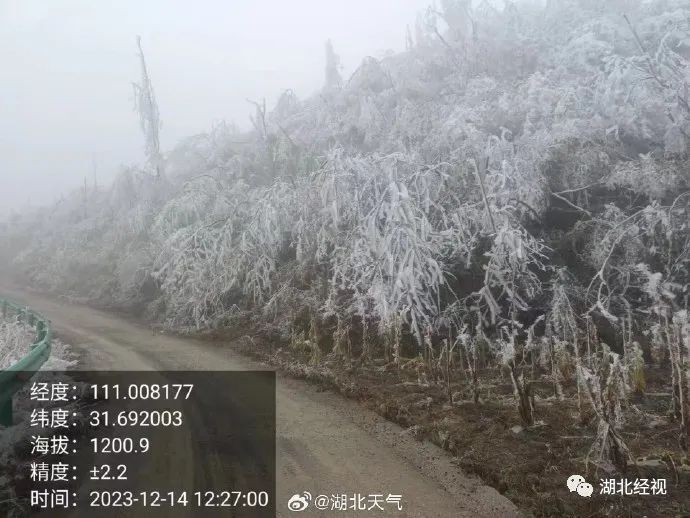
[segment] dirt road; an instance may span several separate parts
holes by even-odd
[[[492,488],[461,472],[446,453],[431,444],[419,442],[405,434],[401,428],[339,395],[321,391],[312,385],[277,375],[277,500],[278,516],[292,516],[285,505],[292,494],[308,491],[312,494],[401,494],[403,499],[403,510],[392,512],[305,511],[296,515],[313,516],[394,516],[400,518],[510,517],[519,515],[514,505]],[[155,333],[149,328],[91,308],[55,300],[14,288],[0,288],[0,292],[18,302],[29,305],[51,320],[57,336],[74,346],[82,356],[84,370],[262,370],[268,367],[248,360],[221,344]],[[191,458],[179,458],[181,473],[189,472],[194,463],[193,447],[180,448]]]

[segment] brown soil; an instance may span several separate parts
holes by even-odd
[[[512,430],[520,421],[509,377],[495,369],[486,369],[480,374],[481,402],[474,405],[467,380],[457,368],[450,389],[454,402],[449,402],[447,385],[440,383],[423,383],[424,368],[410,361],[403,370],[380,361],[347,365],[342,359],[325,357],[313,365],[308,351],[292,349],[285,344],[280,348],[275,336],[265,338],[251,326],[234,324],[232,333],[207,333],[204,337],[218,345],[228,346],[271,365],[293,377],[312,382],[318,388],[335,391],[356,401],[408,430],[409,435],[421,441],[427,439],[453,453],[458,466],[465,472],[477,475],[512,501],[528,516],[571,517],[651,517],[690,516],[690,471],[681,460],[678,438],[679,424],[668,417],[670,377],[664,370],[648,370],[646,395],[633,398],[628,402],[628,420],[621,433],[635,458],[645,458],[653,461],[629,469],[626,478],[667,478],[667,496],[634,496],[612,497],[599,494],[599,478],[623,478],[620,474],[608,475],[585,461],[596,432],[596,421],[585,403],[585,421],[579,418],[573,387],[566,387],[566,400],[554,399],[552,388],[546,384],[535,387],[537,426],[517,431]],[[82,308],[77,320],[67,318],[74,313],[35,295],[31,305],[42,304],[47,312],[61,318],[73,332],[79,322],[87,321],[101,331],[110,323],[104,315]],[[139,362],[132,340],[124,340],[126,347],[113,348],[117,341],[115,336],[102,348],[90,346],[91,361],[108,364],[109,356],[117,352],[119,361],[127,364]],[[581,474],[595,487],[595,493],[589,500],[568,491],[565,480],[572,474]],[[162,354],[173,346],[169,338],[163,341],[166,348],[151,350],[152,344],[147,340],[146,361],[183,358]],[[191,354],[189,361],[197,361],[201,345],[186,342],[173,349],[176,355]],[[111,326],[124,327],[125,321],[116,321]],[[220,358],[212,351],[205,351],[220,363]],[[135,331],[130,324],[125,330],[131,335]],[[658,464],[653,470],[648,464]]]
[[[414,360],[401,369],[381,361],[348,366],[342,359],[325,358],[317,364],[312,363],[309,352],[275,347],[275,337],[268,341],[253,333],[252,338],[232,341],[241,352],[259,359],[295,377],[307,380],[356,400],[390,420],[406,428],[417,439],[431,441],[454,454],[458,465],[466,472],[475,474],[515,503],[527,516],[552,517],[651,517],[690,516],[690,471],[681,459],[678,437],[679,423],[668,418],[669,390],[663,372],[648,373],[646,396],[637,396],[629,402],[628,421],[622,430],[622,436],[639,466],[631,465],[626,474],[608,474],[591,463],[586,467],[585,463],[596,432],[596,423],[593,413],[585,402],[584,423],[579,417],[573,386],[565,400],[558,400],[549,386],[536,387],[536,426],[529,428],[513,428],[521,425],[509,377],[494,369],[483,371],[480,376],[481,402],[474,405],[467,381],[460,372],[451,383],[452,405],[446,383],[419,383],[425,369]],[[599,494],[601,478],[667,478],[668,495],[663,496],[609,496]],[[566,481],[571,474],[581,474],[595,487],[592,498],[584,498],[567,490]]]

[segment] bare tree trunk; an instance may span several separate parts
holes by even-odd
[[[516,370],[514,360],[511,360],[508,365],[516,399],[518,404],[518,409],[522,422],[527,426],[534,426],[534,410],[531,384],[529,382],[525,382],[524,375],[522,374],[518,376]]]

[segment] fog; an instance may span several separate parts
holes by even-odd
[[[405,28],[428,4],[428,0],[331,0],[188,2],[167,0],[104,2],[81,0],[0,0],[0,46],[2,50],[3,72],[0,87],[0,212],[48,202],[94,176],[106,183],[119,166],[143,159],[143,141],[133,107],[132,83],[140,76],[134,37],[140,35],[164,124],[161,135],[163,149],[168,149],[183,137],[204,131],[223,118],[245,128],[252,108],[245,100],[266,98],[269,108],[283,89],[291,88],[302,98],[323,85],[324,41],[330,37],[341,59],[345,78],[366,55],[380,56],[387,50],[401,50],[404,45]]]
[[[688,479],[677,476],[690,454],[690,300],[690,2],[686,0],[452,0],[441,0],[416,23],[426,1],[329,1],[201,7],[165,2],[94,9],[87,4],[45,8],[26,2],[3,6],[0,46],[3,50],[1,199],[18,209],[10,220],[0,217],[0,296],[10,298],[16,311],[0,316],[0,370],[14,365],[2,351],[28,351],[33,365],[49,351],[21,335],[26,305],[41,314],[41,337],[47,319],[78,354],[76,369],[230,370],[246,364],[245,355],[280,373],[277,449],[278,469],[274,503],[296,511],[327,496],[370,488],[403,505],[405,516],[676,516],[690,509]],[[29,449],[2,440],[11,405],[0,402],[0,449],[17,463],[0,469],[0,516],[10,516],[20,504],[42,503],[44,490],[19,497],[44,470],[29,470]],[[232,471],[203,476],[190,448],[180,447],[176,465],[192,467],[193,479],[232,484]],[[186,429],[222,439],[224,429],[202,418],[188,421]],[[90,183],[43,209],[23,210],[29,195],[35,208],[85,179]],[[148,65],[142,73],[136,48],[139,33]],[[146,490],[151,480],[130,479],[129,487]],[[361,508],[359,494],[348,497],[347,511]],[[250,101],[265,99],[248,124]],[[221,118],[250,130],[238,136]],[[327,499],[333,510],[344,509],[341,496]],[[370,411],[401,426],[396,433]],[[380,516],[396,516],[399,508],[385,508]],[[100,187],[93,188],[92,158]],[[324,390],[316,400],[312,381]],[[376,60],[389,47],[395,55]]]

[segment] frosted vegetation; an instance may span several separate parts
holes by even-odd
[[[15,316],[4,318],[0,315],[0,369],[5,369],[15,364],[31,351],[31,347],[36,341],[36,333],[35,328],[20,320]],[[54,337],[51,341],[51,354],[47,361],[41,366],[39,370],[63,371],[73,367],[77,364],[70,347]]]
[[[158,110],[142,56],[143,80],[136,88],[148,159],[146,166],[124,169],[108,189],[87,186],[39,213],[14,218],[2,238],[19,253],[14,261],[41,287],[106,303],[139,307],[174,328],[223,328],[248,315],[287,339],[309,346],[316,362],[323,354],[361,363],[382,358],[397,366],[420,354],[431,382],[444,382],[450,368],[469,372],[477,403],[482,399],[476,369],[502,366],[512,379],[519,414],[527,426],[534,423],[533,379],[548,380],[556,398],[577,397],[578,408],[593,408],[600,422],[594,450],[600,463],[624,464],[627,450],[617,431],[625,419],[625,400],[632,392],[644,390],[646,369],[660,365],[672,372],[671,405],[685,435],[688,428],[690,197],[688,147],[690,132],[690,8],[685,0],[548,0],[546,7],[511,1],[498,11],[484,2],[472,10],[464,0],[443,0],[408,29],[407,51],[381,59],[367,58],[349,79],[340,78],[337,50],[327,43],[324,88],[303,101],[287,90],[271,111],[259,100],[249,133],[223,123],[161,155],[158,150]]]
[[[30,347],[36,337],[33,329],[25,324],[14,319],[3,319],[0,314],[0,370],[12,366],[30,351]]]

